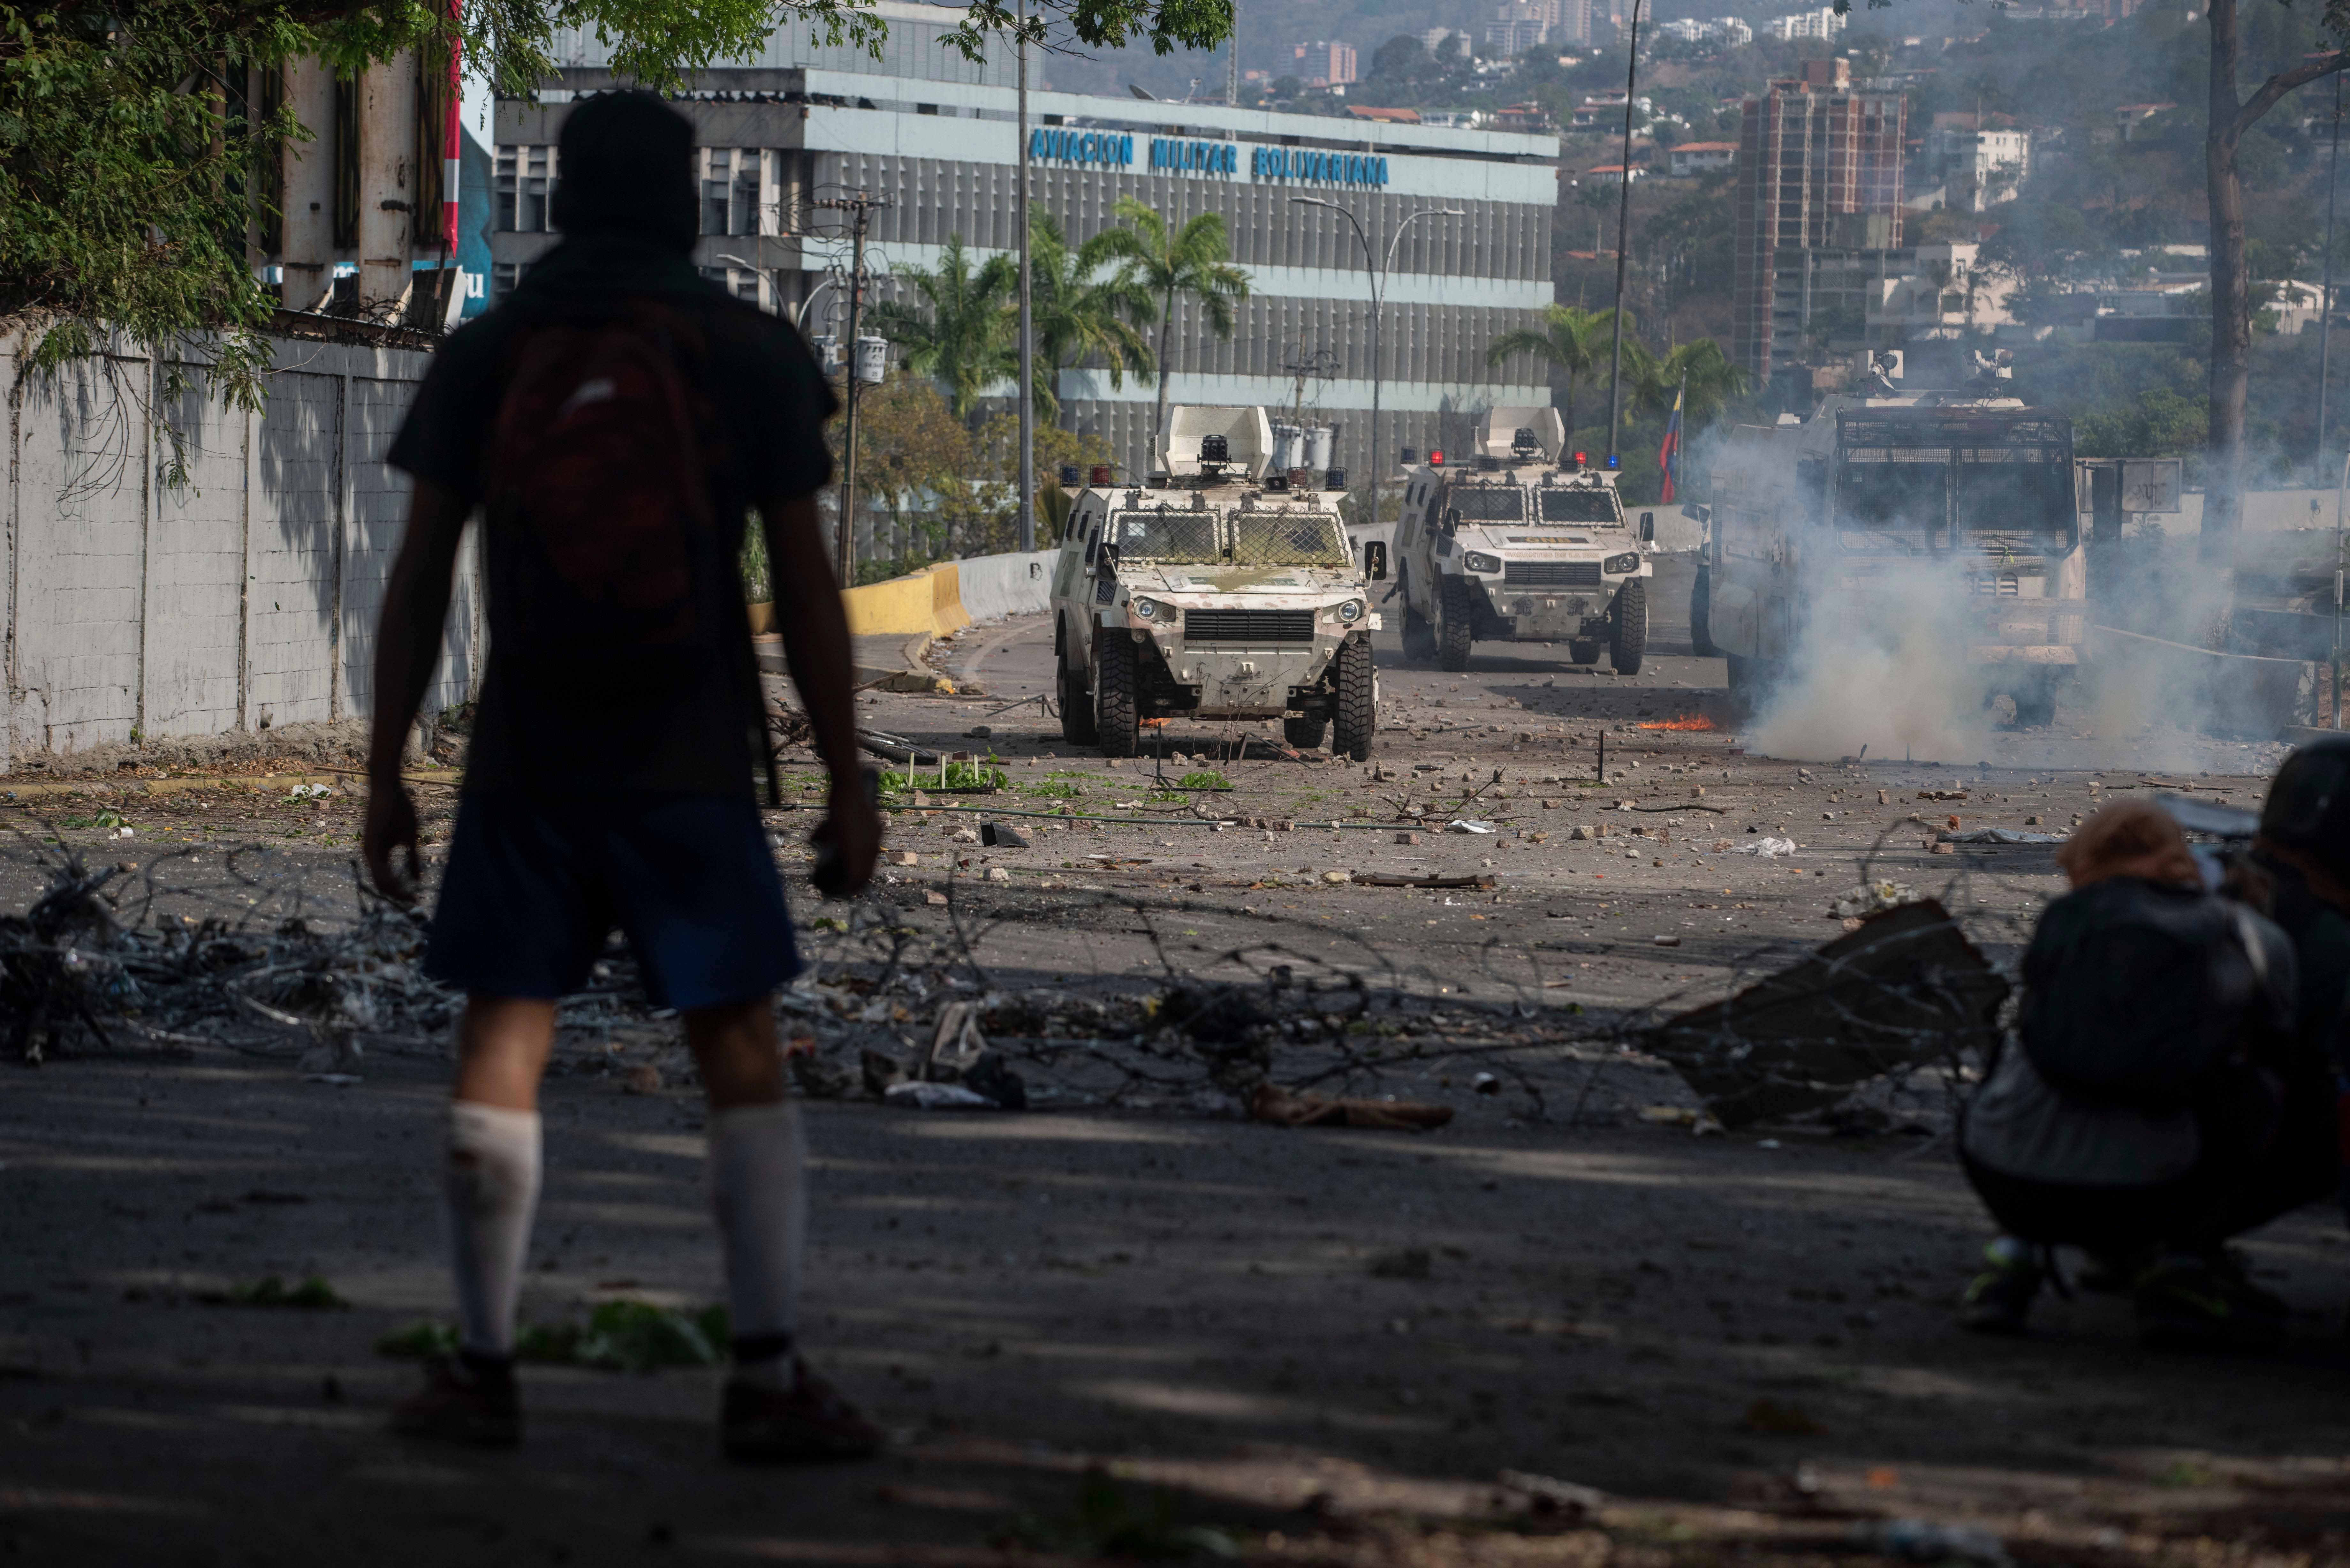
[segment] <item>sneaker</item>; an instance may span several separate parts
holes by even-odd
[[[455,1357],[435,1356],[426,1364],[426,1387],[394,1407],[392,1429],[403,1435],[477,1447],[507,1448],[518,1446],[522,1435],[518,1393],[510,1363],[461,1355]]]
[[[788,1386],[776,1386],[738,1376],[729,1378],[723,1391],[720,1425],[723,1448],[729,1458],[763,1463],[868,1458],[883,1447],[883,1432],[795,1356],[789,1365],[792,1381]]]
[[[2137,1286],[2137,1314],[2142,1342],[2153,1347],[2188,1349],[2253,1349],[2272,1347],[2282,1338],[2290,1312],[2281,1298],[2251,1283],[2236,1260],[2223,1254],[2171,1254],[2159,1258],[2142,1273]]]
[[[2027,1332],[2027,1318],[2045,1276],[2028,1244],[2011,1237],[1995,1238],[1985,1249],[1986,1269],[1970,1282],[1962,1299],[1959,1320],[1963,1328],[1981,1334],[2020,1335]]]

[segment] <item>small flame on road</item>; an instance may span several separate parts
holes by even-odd
[[[1717,728],[1712,720],[1703,713],[1680,716],[1670,721],[1646,722],[1636,725],[1640,730],[1680,732],[1711,732]]]

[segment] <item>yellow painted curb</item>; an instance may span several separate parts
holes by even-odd
[[[841,595],[852,635],[940,635],[962,629],[973,622],[961,601],[958,564],[943,561],[907,576],[847,590]]]

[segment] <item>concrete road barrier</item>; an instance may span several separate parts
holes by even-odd
[[[842,594],[853,635],[944,635],[975,623],[1044,610],[1047,604],[1054,551],[997,555],[936,564],[907,576],[847,590]]]

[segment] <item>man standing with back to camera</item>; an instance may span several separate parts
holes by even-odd
[[[466,993],[447,1136],[445,1183],[464,1344],[394,1416],[404,1433],[491,1446],[519,1441],[520,1412],[513,1368],[515,1308],[541,1174],[537,1086],[553,1045],[557,1000],[580,988],[615,927],[625,932],[652,1000],[679,1010],[710,1101],[707,1179],[724,1253],[734,1357],[720,1412],[725,1451],[753,1460],[857,1457],[879,1448],[879,1431],[797,1357],[793,1333],[806,1212],[800,1122],[785,1094],[773,995],[801,967],[753,784],[754,752],[766,758],[760,691],[737,565],[749,508],[762,518],[790,667],[831,776],[827,891],[851,892],[870,876],[879,827],[856,763],[849,639],[812,499],[830,475],[821,429],[835,402],[796,332],[699,276],[690,258],[698,228],[690,123],[654,96],[631,91],[582,100],[564,124],[553,218],[566,236],[507,299],[439,350],[389,459],[415,479],[407,531],[387,587],[380,633],[365,855],[379,888],[411,898],[416,876],[416,815],[399,775],[400,756],[436,665],[459,542],[469,514],[483,508],[491,651],[426,969]]]

